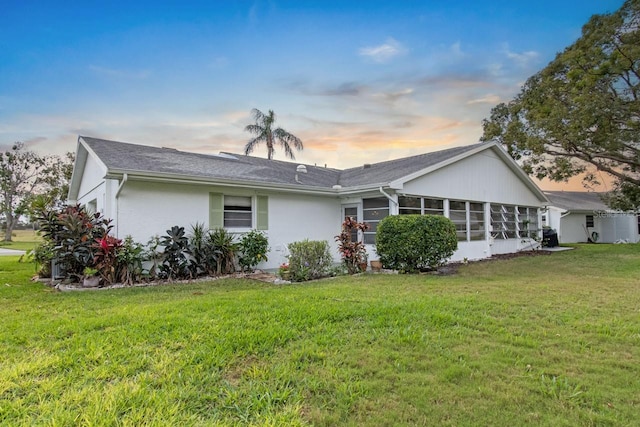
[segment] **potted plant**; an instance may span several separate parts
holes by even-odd
[[[372,260],[371,259],[370,264],[372,271],[377,272],[381,271],[382,267],[382,262],[379,260]]]
[[[101,278],[97,269],[90,267],[86,267],[83,271],[83,287],[91,288],[94,287],[99,287]]]
[[[284,263],[280,265],[278,272],[280,277],[284,280],[290,280],[291,274],[289,264],[285,263]]]

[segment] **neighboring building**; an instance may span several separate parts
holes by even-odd
[[[545,193],[550,201],[548,211],[544,215],[544,224],[557,231],[560,243],[576,243],[592,241],[603,243],[611,243],[621,241],[635,243],[640,240],[640,218],[637,213],[630,213],[611,210],[602,200],[600,193],[590,192],[549,191]]]
[[[540,209],[548,203],[547,198],[505,151],[496,143],[482,143],[342,170],[232,154],[206,155],[80,136],[78,140],[76,159],[69,194],[69,203],[80,203],[114,221],[114,234],[120,238],[130,235],[138,242],[146,243],[151,236],[164,234],[173,224],[188,228],[195,223],[203,223],[210,228],[223,227],[240,234],[254,228],[266,231],[270,244],[269,261],[261,268],[274,268],[286,260],[288,243],[305,239],[329,241],[337,262],[339,258],[334,237],[339,233],[343,218],[349,215],[372,226],[363,236],[371,259],[375,259],[375,233],[379,221],[388,215],[417,213],[446,215],[455,223],[458,231],[459,247],[454,256],[454,260],[487,258],[494,254],[507,253],[536,247],[540,220]]]

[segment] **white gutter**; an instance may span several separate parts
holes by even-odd
[[[398,205],[398,202],[391,197],[393,196],[391,196],[383,190],[383,187],[379,187],[379,192],[385,196],[385,197],[391,201],[396,205]]]
[[[126,173],[124,173],[120,184],[115,195],[116,200],[119,196],[124,186],[128,179],[128,174]]]

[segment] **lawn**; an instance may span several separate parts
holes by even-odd
[[[583,245],[570,252],[468,264],[453,276],[413,275],[366,275],[290,285],[275,285],[245,280],[222,280],[206,283],[145,288],[60,293],[28,280],[34,266],[17,263],[17,257],[0,257],[0,424],[9,425],[355,425],[505,425],[636,425],[640,408],[640,251],[639,245]]]
[[[0,248],[12,249],[21,250],[26,250],[33,249],[37,243],[42,240],[40,236],[33,230],[15,230],[12,234],[12,242],[0,241]],[[1,231],[1,237],[4,238],[4,231]]]

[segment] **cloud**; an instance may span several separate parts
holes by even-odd
[[[385,63],[398,56],[406,54],[407,50],[403,45],[393,38],[388,38],[385,43],[377,46],[367,47],[361,48],[359,51],[359,55],[366,57],[377,63]]]
[[[382,92],[373,94],[373,96],[377,98],[381,98],[387,101],[394,102],[402,98],[412,95],[416,91],[412,88],[406,88],[397,91],[389,92]]]
[[[473,99],[468,101],[467,102],[468,105],[479,104],[484,104],[484,103],[493,105],[498,104],[501,100],[501,99],[498,95],[492,94],[486,94],[488,95],[482,97]]]
[[[522,68],[526,68],[532,63],[536,61],[540,55],[535,51],[527,51],[519,53],[515,52],[512,52],[509,48],[508,44],[504,43],[503,51],[507,58],[514,62],[518,67]]]
[[[462,51],[460,41],[457,41],[457,42],[452,45],[451,44],[450,51],[454,57],[462,57],[466,54]]]

